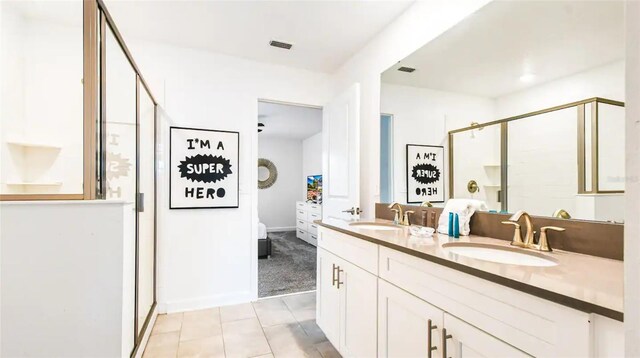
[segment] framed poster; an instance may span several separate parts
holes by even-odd
[[[239,176],[238,172],[239,150],[239,132],[176,127],[170,127],[170,175],[169,191],[170,209],[238,208],[239,198]]]
[[[406,144],[406,151],[407,204],[420,203],[427,201],[437,203],[444,202],[444,148],[441,146]]]

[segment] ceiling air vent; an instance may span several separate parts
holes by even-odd
[[[269,42],[270,46],[271,46],[284,49],[289,50],[292,48],[292,44],[282,42],[273,40],[272,40]]]
[[[416,69],[414,68],[402,66],[403,67],[398,68],[398,71],[410,73],[414,72]]]

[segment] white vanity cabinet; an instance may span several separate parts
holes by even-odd
[[[485,279],[347,234],[321,227],[318,238],[317,307],[317,322],[333,345],[344,357],[451,357],[460,358],[484,356],[490,357],[624,357],[624,332],[622,323],[596,314],[585,313]]]
[[[392,358],[397,357],[454,357],[458,358],[483,356],[488,357],[529,357],[526,354],[487,333],[482,331],[430,304],[383,280],[379,280],[378,313],[378,357]],[[446,334],[446,340],[442,340]]]
[[[432,305],[383,280],[379,280],[378,289],[378,356],[387,358],[404,357],[442,357],[442,339],[441,330],[443,326],[444,312]]]
[[[317,266],[317,280],[316,319],[319,326],[336,349],[345,357],[375,357],[377,353],[376,337],[377,333],[377,284],[378,278],[372,273],[337,255],[350,256],[358,253],[358,248],[340,245],[339,238],[324,236],[324,241],[321,233],[319,242]],[[377,258],[377,252],[368,252],[372,256],[369,261]],[[336,253],[326,250],[327,246],[331,247]],[[377,250],[376,245],[370,244],[373,249]],[[357,258],[355,262],[362,262]]]

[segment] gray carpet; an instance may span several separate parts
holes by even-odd
[[[287,232],[272,232],[268,234],[272,241],[272,251],[270,259],[259,259],[259,276],[258,281],[259,297],[265,297],[312,290],[316,289],[316,247],[296,238],[296,231],[291,231]]]

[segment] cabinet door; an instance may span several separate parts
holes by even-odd
[[[379,278],[378,283],[379,290],[378,301],[378,357],[442,357],[441,345],[442,341],[441,335],[443,324],[443,311],[397,287]]]
[[[327,338],[335,347],[339,347],[340,339],[340,293],[333,281],[334,273],[337,274],[337,268],[334,272],[334,267],[339,266],[339,259],[335,256],[322,248],[318,248],[317,253],[317,263],[316,320],[318,325],[322,330]]]
[[[443,348],[446,348],[447,352],[446,357],[464,358],[475,357],[503,357],[507,358],[526,357],[530,356],[510,345],[496,338],[491,335],[472,326],[467,323],[462,321],[455,317],[445,313],[444,316],[444,324],[446,328],[446,334],[452,336],[443,343]]]
[[[341,336],[339,352],[346,357],[375,357],[377,350],[377,277],[370,273],[342,259],[339,269],[339,289],[341,297],[340,313],[341,319]]]

